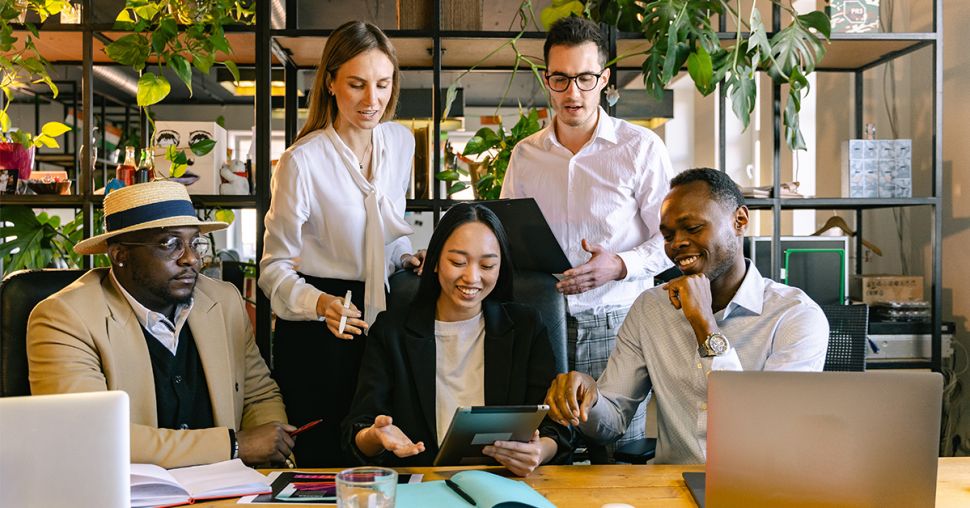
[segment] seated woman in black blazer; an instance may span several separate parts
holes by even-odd
[[[555,371],[553,355],[544,326],[534,308],[512,302],[512,269],[506,233],[497,217],[484,206],[464,203],[453,206],[443,217],[430,240],[417,294],[409,308],[392,308],[381,314],[369,331],[354,401],[344,425],[345,446],[361,463],[381,463],[393,466],[431,466],[457,406],[541,404]],[[561,462],[570,456],[570,430],[546,418],[529,443],[497,441],[483,451],[517,475],[524,476],[545,462]]]

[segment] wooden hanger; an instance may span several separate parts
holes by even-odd
[[[828,218],[821,228],[815,232],[810,236],[819,236],[826,231],[835,228],[842,230],[847,236],[852,237],[856,236],[856,232],[852,230],[843,218],[837,215]],[[877,255],[882,256],[881,248],[862,238],[862,245]]]

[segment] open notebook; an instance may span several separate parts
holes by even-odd
[[[133,508],[153,506],[174,506],[191,503],[201,500],[243,496],[271,492],[267,478],[260,473],[244,465],[240,459],[211,464],[168,470],[152,464],[131,464],[131,504]]]

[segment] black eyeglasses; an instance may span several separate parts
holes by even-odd
[[[549,88],[555,92],[563,92],[567,90],[571,81],[575,81],[575,86],[582,91],[589,91],[594,89],[603,73],[582,73],[574,76],[570,76],[562,74],[545,74]]]
[[[122,245],[129,245],[154,247],[163,253],[168,259],[175,260],[179,259],[184,255],[186,246],[185,242],[181,238],[175,237],[171,237],[163,241],[150,243],[136,242],[117,242]],[[207,237],[195,237],[190,240],[189,246],[196,255],[201,258],[208,254],[211,244]]]

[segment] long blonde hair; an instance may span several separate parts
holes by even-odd
[[[394,116],[399,95],[400,73],[396,52],[388,37],[377,26],[361,21],[351,21],[340,26],[329,37],[324,48],[310,95],[308,117],[306,122],[297,136],[295,141],[316,130],[327,127],[335,121],[338,113],[336,98],[328,93],[330,83],[339,68],[345,63],[365,51],[377,49],[384,53],[394,66],[394,70],[391,96],[380,121],[387,121]]]

